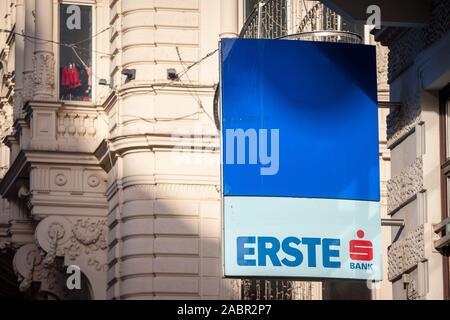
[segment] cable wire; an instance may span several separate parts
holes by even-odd
[[[29,41],[36,40],[32,43],[37,44],[42,44],[42,42],[47,43],[55,44],[59,46],[70,48],[74,47],[80,50],[83,50],[92,52],[104,55],[112,56],[112,54],[104,52],[99,51],[92,48],[87,48],[73,44],[67,44],[52,40],[46,39],[41,38],[20,33],[11,30],[1,29],[0,28],[0,32],[4,32],[12,34],[23,37],[29,40]],[[80,42],[83,42],[87,41],[90,39],[85,39]],[[95,37],[93,36],[90,38],[92,39]],[[41,40],[41,43],[37,42]]]

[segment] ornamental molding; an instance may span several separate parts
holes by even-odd
[[[12,109],[9,105],[0,109],[0,138],[3,142],[6,136],[10,135],[12,133],[13,121],[13,113]]]
[[[37,240],[37,243],[44,253],[44,264],[47,266],[53,265],[57,257],[64,257],[66,265],[74,264],[81,266],[90,266],[96,271],[106,271],[107,267],[106,262],[107,238],[107,232],[106,219],[94,218],[78,218],[48,217],[38,224],[35,235]]]
[[[389,71],[388,80],[390,84],[396,79],[407,69],[414,64],[414,60],[417,55],[424,49],[423,45],[425,42],[425,35],[422,29],[414,28],[404,33],[401,34],[401,36],[391,43],[389,47],[390,51],[389,56]]]
[[[187,184],[157,184],[138,184],[129,186],[123,188],[124,192],[124,198],[128,201],[151,200],[164,199],[197,200],[217,199],[218,195],[218,190],[215,185]],[[114,195],[116,190],[109,190],[108,195],[110,198]]]
[[[389,91],[388,78],[388,66],[389,48],[384,46],[380,43],[378,43],[380,42],[376,43],[377,59],[377,78],[378,82],[377,86],[379,91]]]
[[[415,96],[405,99],[402,104],[402,107],[391,110],[387,117],[387,148],[392,150],[396,145],[406,137],[414,130],[416,126],[422,122],[421,113],[422,109],[420,103],[420,95],[415,95]]]
[[[93,194],[103,198],[106,187],[106,183],[107,179],[106,174],[103,170],[94,167],[89,168],[72,165],[60,166],[40,165],[32,165],[30,173],[30,187],[33,192],[39,192],[41,195],[45,193],[50,194],[63,190],[66,191],[70,191],[72,195],[76,194],[80,195],[87,194]]]
[[[16,253],[13,260],[13,267],[19,282],[19,290],[22,292],[26,292],[34,282],[40,283],[40,291],[44,291],[52,293],[57,296],[61,297],[62,293],[61,289],[65,281],[61,266],[46,266],[40,250],[34,243],[27,244],[19,248]]]
[[[3,253],[7,251],[11,246],[11,242],[6,240],[1,240],[0,243],[0,253]]]
[[[33,88],[34,92],[34,97],[38,96],[42,96],[52,97],[54,92],[55,86],[55,60],[53,52],[36,52],[34,56],[34,84]]]
[[[430,22],[426,28],[411,28],[389,27],[383,28],[377,35],[377,41],[381,41],[381,44],[388,45],[390,50],[389,59],[389,84],[394,81],[407,69],[414,64],[416,57],[423,51],[437,42],[442,39],[445,34],[450,30],[450,24],[449,20],[450,12],[450,0],[434,0],[433,5],[432,14]]]
[[[174,197],[178,199],[201,199],[205,200],[210,199],[216,199],[218,195],[215,185],[185,184],[156,184],[156,195],[158,199],[173,199]]]
[[[415,160],[413,164],[403,170],[399,175],[388,181],[387,186],[387,191],[388,197],[387,206],[388,214],[392,214],[409,202],[419,193],[424,190],[423,177],[423,160],[421,156]]]
[[[425,261],[425,226],[422,225],[415,230],[407,234],[404,239],[392,243],[388,250],[388,279],[392,282],[403,274],[409,271],[415,267],[421,262]]]
[[[23,100],[24,104],[27,102],[32,100],[33,99],[33,95],[34,75],[34,71],[25,71],[23,75],[24,87],[23,96]]]
[[[93,139],[97,138],[98,129],[98,125],[97,120],[99,117],[98,113],[88,112],[82,112],[78,111],[74,112],[65,110],[67,111],[62,111],[57,114],[57,131],[58,139],[76,138]]]
[[[21,119],[22,119],[25,117],[24,108],[23,110],[24,100],[24,93],[22,89],[18,90],[15,90],[14,97],[14,110],[13,114],[14,116],[14,120]]]
[[[66,218],[60,216],[56,217],[49,217],[41,221],[35,229],[35,243],[28,244],[17,250],[13,263],[22,291],[27,291],[35,281],[40,283],[40,291],[49,292],[61,298],[66,298],[75,293],[68,289],[66,284],[67,276],[65,267],[72,266],[78,267],[88,280],[94,299],[105,299],[107,281],[106,277],[107,265],[107,233],[106,220],[98,218]]]

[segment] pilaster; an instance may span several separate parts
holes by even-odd
[[[52,41],[53,41],[53,0],[40,0],[36,2],[36,27],[35,34],[37,39],[35,43],[34,60],[34,100],[53,100],[55,97],[55,55],[53,51]]]

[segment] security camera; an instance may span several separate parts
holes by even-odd
[[[167,79],[173,81],[179,80],[179,77],[177,72],[176,69],[172,68],[168,68],[170,69],[167,69]]]
[[[136,76],[136,69],[123,69],[122,71],[122,75],[126,76],[126,82],[128,82],[134,80],[135,80]]]

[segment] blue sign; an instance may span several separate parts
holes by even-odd
[[[381,279],[381,261],[378,115],[375,47],[371,46],[318,42],[279,40],[225,39],[221,41],[222,168],[223,215],[224,223],[224,276],[235,277],[261,276],[266,277]]]

